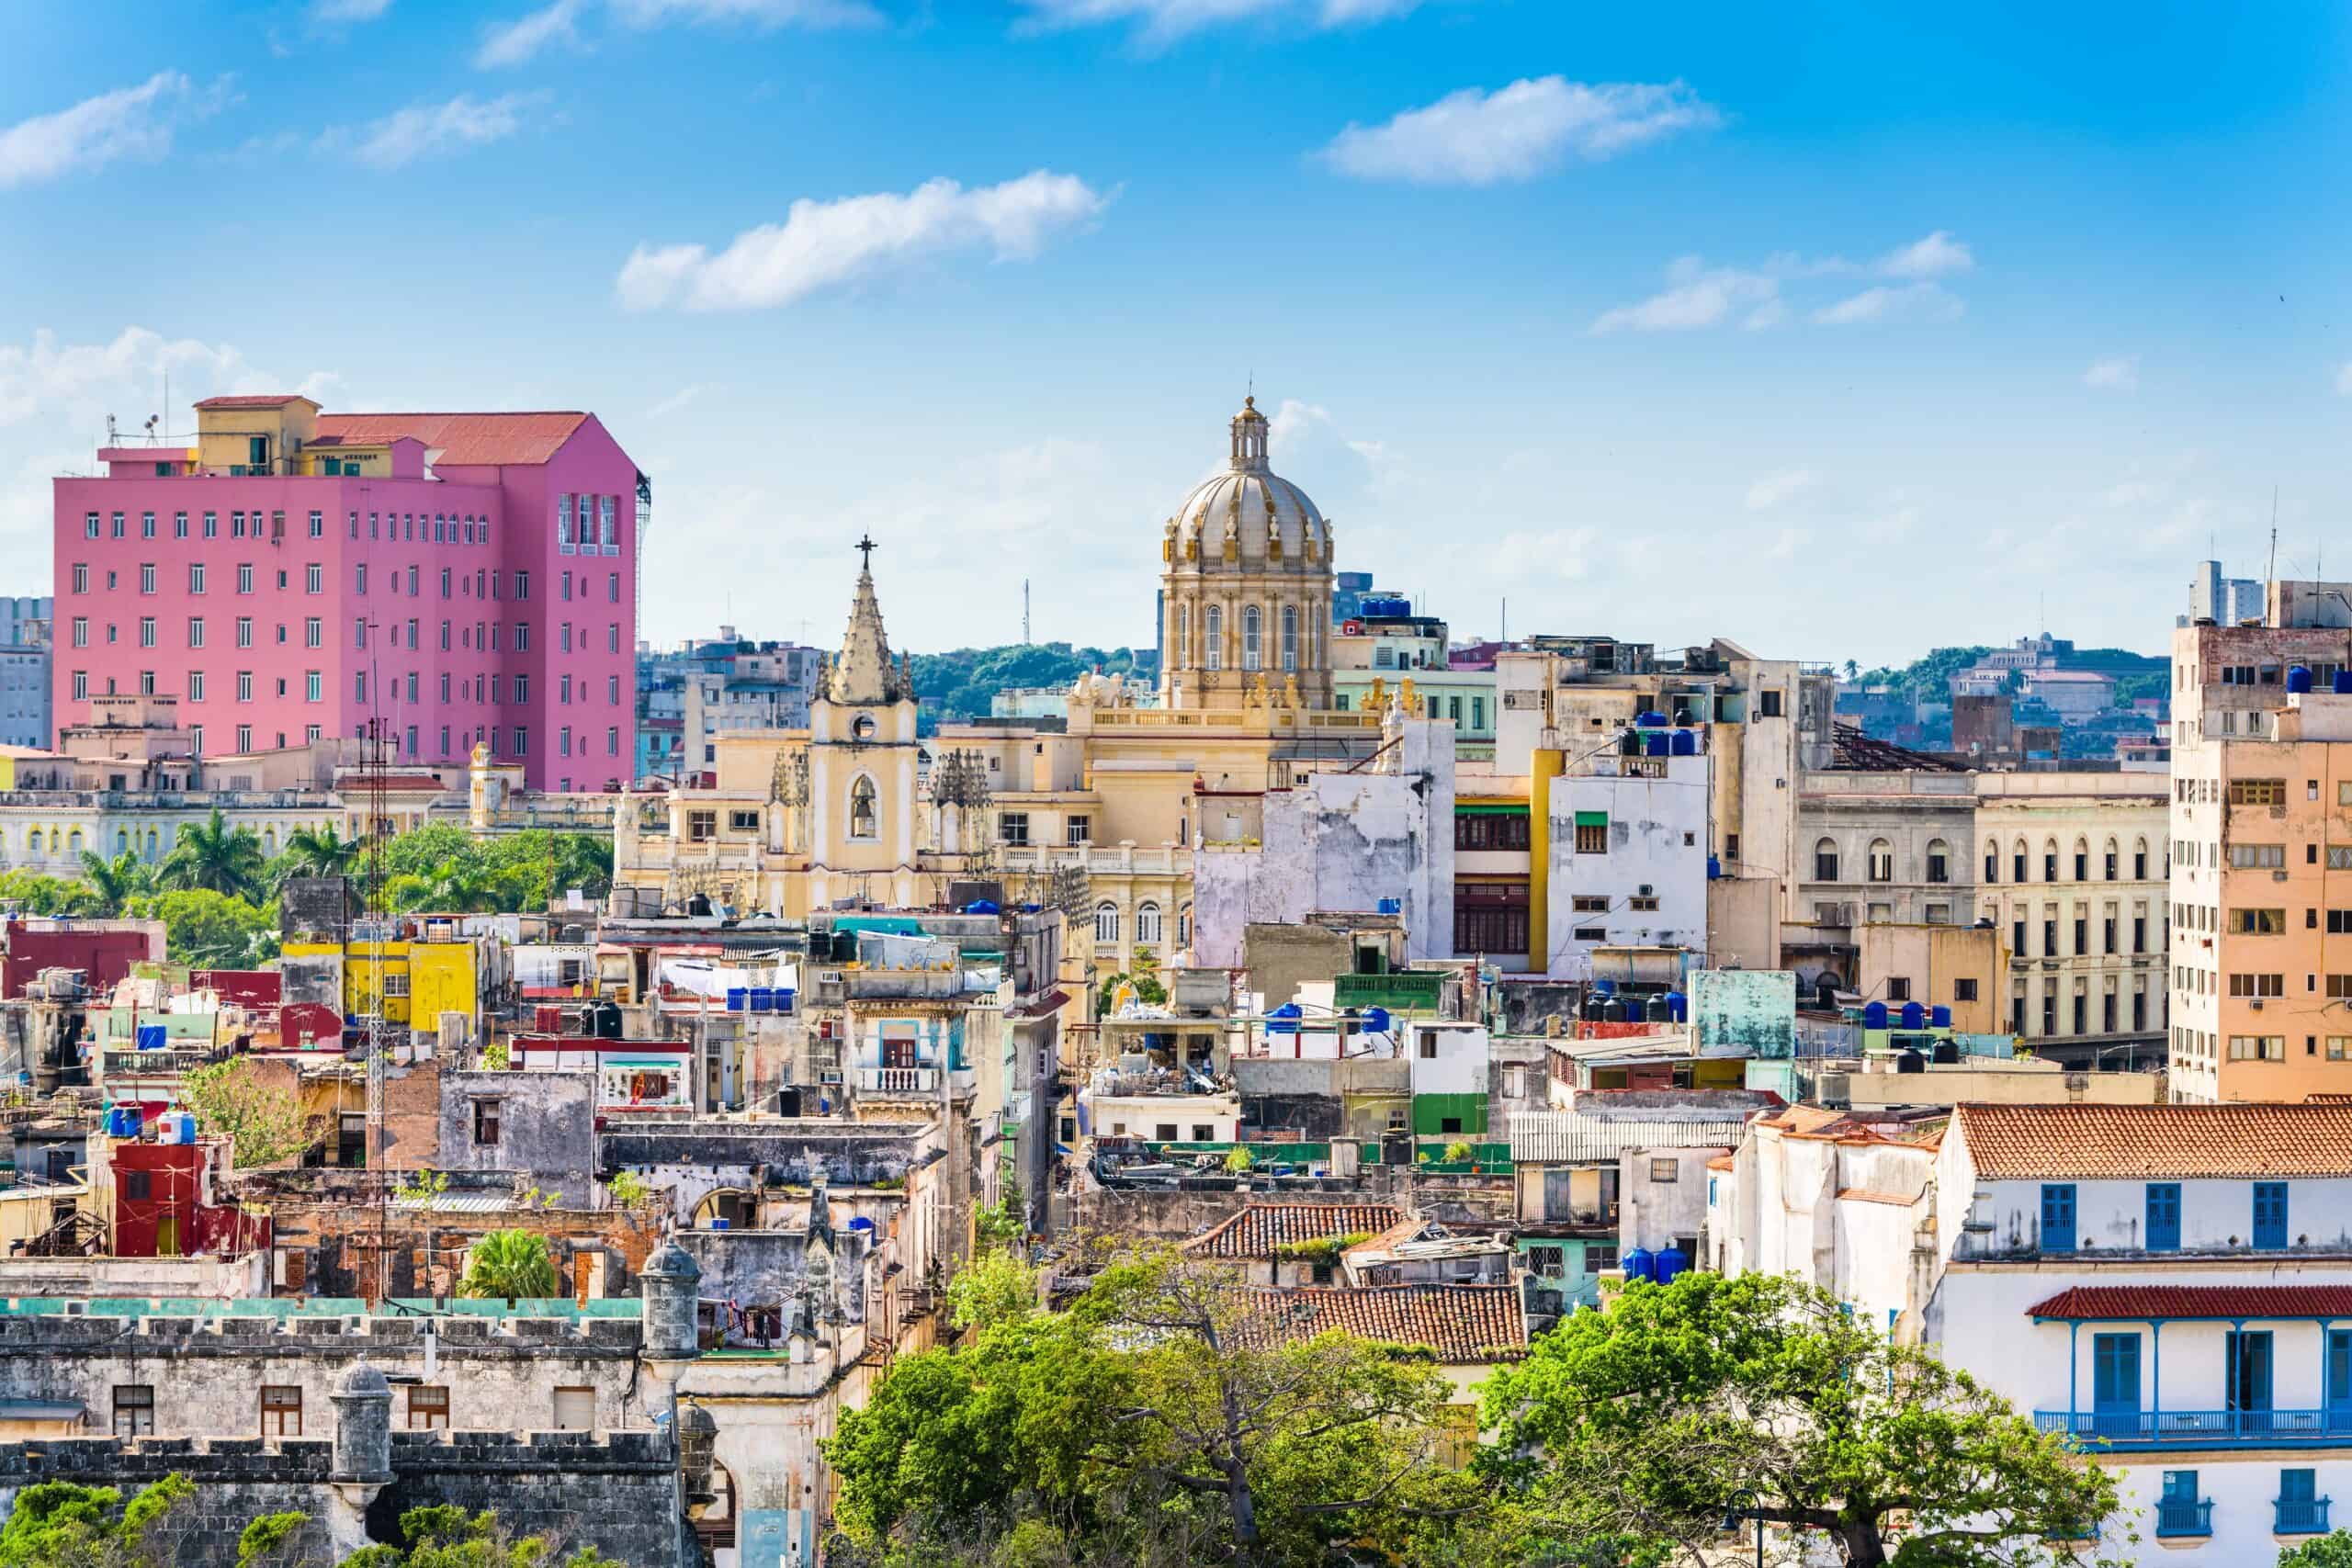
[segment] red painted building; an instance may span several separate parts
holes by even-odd
[[[39,918],[8,921],[5,928],[5,953],[0,953],[0,992],[9,998],[22,998],[26,986],[46,968],[60,967],[87,971],[92,996],[103,996],[139,962],[162,961],[165,954],[164,928],[158,922]]]
[[[272,1245],[272,1223],[267,1217],[248,1214],[233,1202],[215,1201],[215,1179],[228,1165],[229,1146],[224,1139],[193,1144],[124,1142],[114,1145],[109,1159],[114,1204],[112,1254],[120,1258],[212,1254],[233,1257]]]

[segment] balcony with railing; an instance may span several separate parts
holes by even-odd
[[[2155,1512],[2154,1533],[2158,1538],[2199,1538],[2211,1536],[2212,1500],[2166,1497],[2157,1503]]]
[[[2327,1534],[2330,1529],[2329,1514],[2330,1497],[2312,1498],[2280,1498],[2274,1500],[2274,1534]]]
[[[938,1073],[934,1067],[859,1067],[856,1074],[856,1086],[864,1093],[882,1095],[903,1094],[930,1096],[938,1093]]]
[[[2122,1451],[2232,1447],[2352,1447],[2352,1407],[2327,1409],[2200,1410],[2075,1412],[2037,1410],[2033,1416],[2039,1430],[2071,1435],[2084,1447]]]

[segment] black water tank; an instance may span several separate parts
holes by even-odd
[[[1624,1001],[1612,998],[1604,1004],[1602,1017],[1605,1021],[1615,1022],[1628,1021],[1628,1013],[1627,1005]]]
[[[1948,1039],[1937,1041],[1933,1048],[1932,1060],[1939,1065],[1957,1065],[1961,1058],[1961,1053],[1957,1043]]]
[[[1915,1074],[1925,1073],[1926,1060],[1917,1049],[1906,1049],[1897,1054],[1894,1071],[1899,1074]]]

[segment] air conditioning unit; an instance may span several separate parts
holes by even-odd
[[[1646,897],[1655,896],[1654,885],[1643,884],[1637,887],[1637,896]]]

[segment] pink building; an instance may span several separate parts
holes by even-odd
[[[499,761],[521,761],[532,788],[597,790],[627,782],[634,766],[634,660],[639,543],[650,516],[650,483],[594,415],[581,412],[324,414],[306,397],[220,397],[198,403],[196,446],[102,448],[105,477],[55,479],[55,723],[85,722],[90,697],[113,693],[173,694],[200,751],[229,752],[290,745],[322,735],[362,735],[376,718],[403,761],[462,763],[480,742]]]

